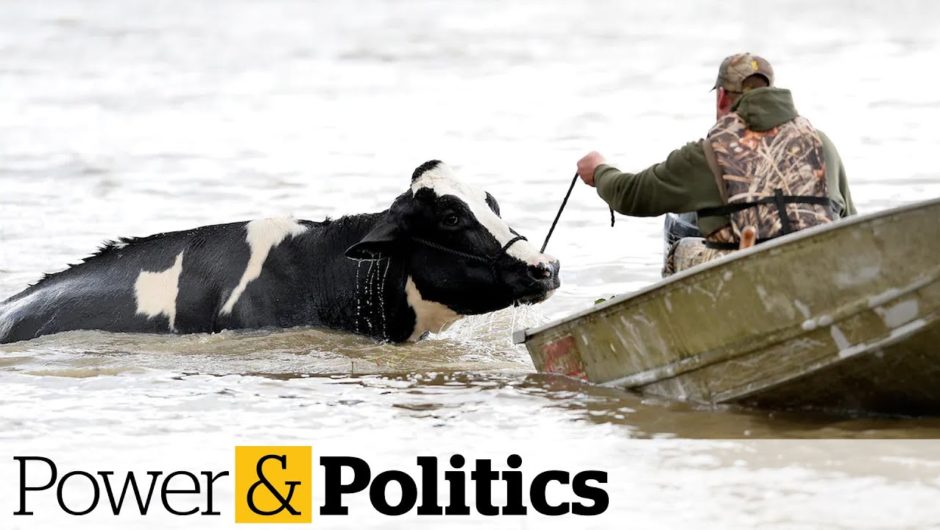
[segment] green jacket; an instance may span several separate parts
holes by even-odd
[[[723,204],[716,180],[706,161],[701,140],[687,144],[672,152],[665,161],[654,165],[638,173],[624,173],[609,165],[600,165],[595,172],[595,182],[598,194],[615,210],[625,215],[640,216],[656,216],[671,212],[675,213],[690,212]],[[758,131],[768,130],[798,116],[789,90],[774,88],[760,88],[748,92],[741,97],[732,109],[742,117],[751,129]],[[829,195],[836,205],[836,214],[842,217],[857,214],[849,190],[844,167],[835,146],[825,134],[819,132],[823,145],[823,151]],[[709,234],[726,225],[730,221],[717,217],[706,217],[699,220],[699,229],[704,234]]]

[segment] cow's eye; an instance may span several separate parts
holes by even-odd
[[[459,225],[459,217],[455,214],[448,214],[442,219],[442,223],[444,226],[453,227]]]

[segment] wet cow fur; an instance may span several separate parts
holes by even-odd
[[[172,333],[217,332],[226,329],[320,326],[349,331],[391,341],[417,340],[429,332],[438,332],[463,315],[482,314],[512,305],[543,301],[558,285],[558,262],[537,252],[528,242],[520,239],[499,217],[499,208],[493,196],[459,182],[444,164],[432,160],[414,170],[411,187],[385,211],[317,222],[289,219],[271,219],[217,225],[112,242],[81,263],[49,276],[0,304],[0,344],[70,330],[91,329],[121,332]]]

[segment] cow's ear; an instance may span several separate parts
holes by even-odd
[[[394,251],[400,244],[400,232],[398,226],[386,219],[382,219],[375,227],[358,242],[347,249],[345,253],[346,257],[353,259],[361,259],[365,260],[376,259],[380,259],[386,257]]]

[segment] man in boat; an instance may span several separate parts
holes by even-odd
[[[774,70],[765,59],[747,52],[727,57],[721,64],[715,86],[717,121],[704,140],[691,142],[671,153],[666,160],[637,173],[623,172],[607,163],[601,154],[592,151],[578,161],[578,173],[585,183],[596,188],[599,196],[619,213],[635,216],[654,216],[681,212],[681,218],[667,218],[667,227],[686,225],[684,235],[706,235],[698,238],[682,238],[669,248],[663,272],[666,276],[750,245],[855,214],[842,162],[832,141],[797,113],[789,90],[774,87]]]

